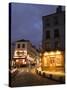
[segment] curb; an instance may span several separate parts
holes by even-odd
[[[65,83],[65,76],[58,76],[50,74],[48,74],[44,72],[36,70],[36,73],[39,75],[45,77],[43,78],[48,78],[62,83]]]

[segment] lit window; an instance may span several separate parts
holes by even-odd
[[[62,60],[61,55],[56,55],[56,66],[62,66]]]

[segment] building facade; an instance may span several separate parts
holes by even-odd
[[[13,59],[15,47],[15,44],[13,43],[11,43],[10,54],[11,52],[10,60],[10,64],[11,66],[9,67],[13,67]]]
[[[16,41],[15,49],[13,59],[16,66],[20,67],[21,66],[28,65],[30,62],[31,65],[35,64],[38,58],[38,53],[35,47],[33,46],[32,45],[30,41],[29,40],[25,40],[24,39]]]
[[[42,17],[43,25],[43,30],[42,45],[42,51],[43,55],[42,59],[43,57],[42,62],[42,69],[45,70],[43,69],[47,70],[49,70],[53,71],[51,70],[58,71],[64,71],[64,65],[65,61],[64,57],[65,53],[64,55],[65,51],[65,11],[63,11],[61,6],[60,6],[58,7],[57,7],[56,11],[57,12],[46,16],[44,16]]]

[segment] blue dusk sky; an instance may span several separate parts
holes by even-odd
[[[12,3],[11,6],[11,42],[12,42],[22,39],[30,40],[31,41],[33,45],[38,46],[41,44],[42,38],[43,27],[42,22],[42,16],[45,16],[56,12],[56,10],[57,6],[53,5],[49,5],[35,4],[31,4],[17,3]]]

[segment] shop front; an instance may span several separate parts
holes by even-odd
[[[57,51],[59,50],[55,51],[45,52],[42,57],[42,58],[41,62],[42,60],[41,64],[42,62],[41,66],[42,70],[51,71],[55,71],[64,72],[64,62],[65,64],[64,56],[64,52],[62,51]]]
[[[28,65],[27,64],[27,59],[25,58],[14,58],[14,67],[20,67]]]

